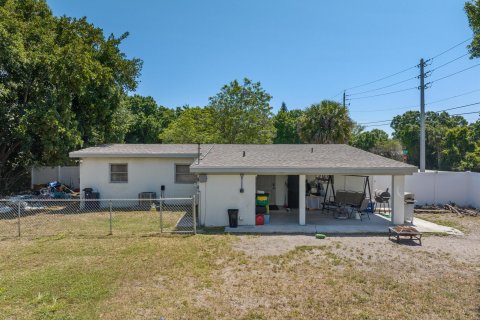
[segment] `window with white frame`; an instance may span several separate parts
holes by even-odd
[[[179,164],[175,164],[175,183],[179,183],[192,184],[196,182],[196,175],[190,172],[190,165]]]
[[[110,182],[113,183],[127,183],[128,181],[128,164],[110,164]]]

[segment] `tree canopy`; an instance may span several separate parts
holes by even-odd
[[[300,117],[304,112],[300,110],[289,110],[283,101],[280,109],[274,117],[274,125],[276,129],[276,136],[273,143],[280,144],[295,144],[302,143],[297,129],[297,124]]]
[[[271,143],[275,135],[275,129],[272,118],[272,108],[269,103],[272,97],[261,86],[260,82],[254,82],[245,78],[242,84],[235,80],[222,87],[219,93],[214,96],[209,98],[209,103],[208,107],[213,110],[215,117],[215,126],[219,135],[220,143],[256,143],[260,144]]]
[[[335,101],[323,100],[321,103],[312,105],[304,111],[299,119],[298,126],[299,135],[304,143],[347,143],[349,142],[354,124],[349,115],[347,107],[345,107]]]
[[[372,129],[374,130],[361,132],[353,136],[352,141],[352,146],[368,151],[372,150],[376,146],[389,140],[389,136],[385,131],[378,129]]]
[[[440,169],[449,167],[448,163],[442,163],[442,142],[448,129],[467,125],[467,121],[462,116],[450,116],[447,112],[438,113],[429,111],[425,115],[426,137],[426,167],[434,169]],[[416,111],[408,111],[402,115],[395,116],[390,126],[394,129],[393,136],[401,142],[408,152],[408,161],[415,165],[419,165],[420,116],[420,112]]]
[[[217,143],[222,140],[216,126],[216,111],[209,107],[202,108],[200,107],[192,107],[194,108],[187,107],[181,111],[180,115],[159,135],[163,143]]]
[[[175,111],[171,109],[162,106],[158,106],[155,100],[151,97],[145,97],[138,95],[133,96],[124,98],[128,113],[126,116],[130,117],[129,125],[125,137],[125,142],[130,143],[161,143],[160,135],[175,118]]]
[[[465,11],[466,11],[470,27],[473,32],[473,38],[469,47],[471,56],[473,58],[480,58],[480,0],[476,0],[465,3]]]
[[[142,62],[138,59],[128,59],[119,49],[120,44],[128,35],[128,32],[118,37],[112,35],[105,37],[101,29],[90,24],[85,18],[77,19],[65,17],[54,17],[45,1],[26,0],[22,1],[6,0],[0,2],[0,123],[0,190],[11,189],[28,171],[30,165],[37,164],[58,165],[68,161],[68,152],[82,146],[86,146],[107,142],[114,142],[122,138],[121,130],[125,128],[125,123],[119,112],[125,93],[135,89]]]

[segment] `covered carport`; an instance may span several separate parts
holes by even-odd
[[[208,226],[223,226],[227,225],[226,213],[229,208],[238,208],[240,215],[239,225],[255,226],[255,194],[257,190],[257,176],[298,177],[298,217],[297,226],[308,226],[306,204],[306,176],[325,175],[346,176],[350,175],[365,176],[374,176],[385,175],[390,177],[392,182],[391,199],[392,216],[390,222],[394,224],[404,224],[404,201],[405,175],[410,175],[417,171],[416,167],[364,151],[347,145],[335,144],[322,144],[320,145],[214,145],[208,153],[198,162],[191,165],[190,171],[199,174],[200,222]],[[268,228],[277,228],[273,224]]]

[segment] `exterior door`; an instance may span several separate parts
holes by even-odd
[[[295,208],[293,209],[299,208],[299,176],[297,175],[289,175],[288,178],[288,184],[287,182],[288,190],[288,207],[291,208]]]
[[[276,204],[276,191],[275,176],[271,175],[258,175],[256,179],[256,190],[260,190],[269,193],[269,200],[270,204]]]

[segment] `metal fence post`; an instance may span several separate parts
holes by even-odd
[[[21,203],[22,202],[18,201],[18,215],[17,219],[18,237],[22,236],[21,235],[21,223],[20,225],[21,221]]]
[[[160,222],[160,232],[163,233],[163,203],[161,199],[160,200],[159,208]]]
[[[112,235],[112,202],[110,199],[109,204],[109,235]]]
[[[196,197],[197,196],[193,195],[192,200],[192,208],[193,224],[193,233],[196,234]]]

